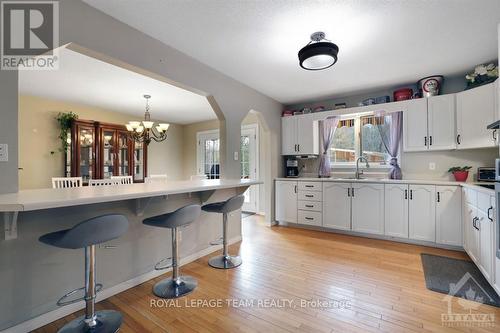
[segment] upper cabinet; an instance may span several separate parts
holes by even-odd
[[[319,155],[319,130],[318,121],[315,119],[313,114],[306,114],[308,115],[291,116],[282,118],[282,155]]]
[[[408,101],[403,117],[403,131],[404,135],[403,146],[405,152],[423,151],[432,150],[447,150],[456,148],[455,139],[455,94],[450,94],[412,100]]]
[[[465,149],[491,147],[496,146],[496,139],[497,131],[492,131],[487,129],[487,125],[497,120],[496,117],[498,80],[494,83],[485,85],[456,94],[457,102],[456,111],[457,109],[457,135],[456,140],[458,149]]]

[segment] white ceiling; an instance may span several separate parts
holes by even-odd
[[[21,94],[31,95],[93,106],[142,117],[145,111],[145,103],[144,94],[150,94],[151,115],[153,119],[180,124],[186,124],[209,120],[217,118],[209,103],[204,97],[174,86],[84,55],[61,47],[60,54],[59,70],[47,71],[19,71],[19,84]]]
[[[283,103],[289,103],[406,83],[412,83],[427,75],[440,74],[448,75],[462,73],[471,69],[474,65],[497,58],[497,25],[500,21],[500,0],[332,0],[328,1],[302,0],[151,0],[139,2],[135,0],[83,0],[89,4],[159,40]],[[326,32],[327,37],[339,45],[339,62],[328,70],[316,72],[305,71],[298,66],[297,51],[309,41],[309,35],[317,30]]]

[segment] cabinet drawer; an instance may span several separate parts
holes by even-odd
[[[303,191],[299,191],[298,194],[298,200],[311,201],[322,201],[322,194],[321,192]]]
[[[298,210],[298,223],[301,224],[311,225],[320,226],[322,225],[322,213],[320,212]]]
[[[322,190],[322,182],[303,182],[299,181],[298,184],[298,189],[302,191],[314,191],[321,192]]]
[[[314,211],[321,212],[322,210],[322,204],[321,202],[309,201],[298,201],[298,208],[299,210]]]
[[[476,192],[477,194],[477,208],[482,211],[485,212],[491,207],[490,199],[490,195],[480,192]]]

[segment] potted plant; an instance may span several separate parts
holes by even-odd
[[[461,182],[465,182],[467,179],[469,174],[469,170],[473,167],[469,166],[466,166],[462,167],[452,167],[447,171],[454,175],[456,181]]]

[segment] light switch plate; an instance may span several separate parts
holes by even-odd
[[[0,162],[8,162],[8,145],[6,144],[0,144]]]
[[[430,162],[429,165],[429,170],[435,170],[436,168],[436,164],[434,162]]]
[[[239,155],[237,151],[235,151],[234,154],[234,160],[237,161],[238,161],[239,156],[237,155]]]

